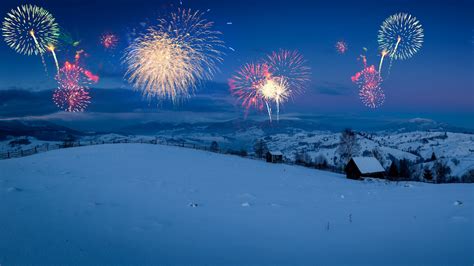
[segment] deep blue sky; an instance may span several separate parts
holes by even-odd
[[[382,114],[391,113],[435,114],[442,115],[452,114],[453,120],[457,117],[468,117],[474,112],[473,49],[474,1],[301,1],[297,0],[279,1],[248,1],[198,0],[168,1],[121,0],[109,1],[15,1],[5,0],[0,5],[0,14],[6,14],[11,8],[24,3],[35,3],[49,10],[56,18],[58,23],[75,38],[81,41],[80,48],[84,48],[90,55],[86,62],[91,70],[99,73],[102,79],[97,88],[129,88],[122,80],[123,70],[119,65],[121,54],[133,29],[143,31],[143,24],[152,25],[157,17],[164,16],[180,6],[205,11],[209,9],[208,18],[215,21],[216,28],[222,32],[226,45],[234,48],[235,52],[228,50],[221,68],[222,72],[215,77],[215,81],[224,83],[241,64],[257,59],[266,53],[279,48],[298,49],[308,60],[312,69],[312,82],[304,97],[299,97],[285,106],[289,111],[296,106],[308,112],[353,112]],[[409,60],[394,62],[390,77],[383,83],[387,98],[384,107],[374,111],[366,109],[359,101],[356,88],[349,79],[362,65],[356,60],[363,47],[367,47],[369,64],[377,64],[379,59],[377,51],[377,32],[383,19],[397,12],[407,12],[417,17],[422,23],[425,33],[425,41],[419,53]],[[17,88],[32,90],[50,89],[54,87],[54,79],[46,76],[39,57],[18,55],[2,41],[0,45],[0,89]],[[106,52],[99,46],[99,36],[106,31],[116,32],[122,42],[114,53]],[[338,55],[333,48],[337,40],[347,41],[350,50],[344,55]],[[60,61],[73,58],[74,50],[65,46],[58,54]],[[47,58],[49,71],[54,72],[51,58]]]

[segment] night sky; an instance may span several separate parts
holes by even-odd
[[[312,81],[305,94],[286,104],[285,110],[312,114],[333,113],[347,113],[375,116],[393,115],[408,116],[425,116],[468,127],[474,111],[473,51],[474,1],[302,1],[298,0],[280,1],[203,1],[199,0],[167,1],[122,0],[108,1],[80,1],[76,0],[32,1],[26,2],[3,0],[0,5],[2,17],[11,9],[20,4],[29,3],[40,5],[52,13],[61,27],[71,34],[72,38],[80,42],[79,47],[61,46],[58,52],[59,61],[72,60],[76,49],[84,49],[89,55],[85,61],[89,69],[101,75],[101,81],[93,88],[110,89],[131,89],[123,80],[124,67],[119,64],[123,50],[128,44],[133,32],[142,33],[148,26],[156,24],[156,18],[165,16],[179,7],[196,9],[207,12],[207,18],[215,22],[216,29],[222,32],[227,47],[232,47],[235,51],[227,50],[220,73],[216,75],[214,82],[224,84],[241,65],[280,48],[299,50],[309,62],[312,69]],[[368,63],[377,65],[379,61],[377,38],[378,29],[385,18],[397,12],[407,12],[417,17],[423,25],[425,36],[423,47],[413,58],[403,61],[394,61],[389,78],[382,84],[386,94],[386,104],[375,111],[364,107],[358,98],[356,86],[351,83],[350,77],[360,70],[362,65],[357,59],[363,47],[367,47]],[[51,58],[47,57],[49,76],[45,73],[40,57],[19,55],[2,41],[0,45],[0,90],[19,89],[36,91],[53,89],[55,85],[52,75],[54,68]],[[105,51],[99,44],[99,38],[105,32],[115,32],[121,40],[114,52]],[[348,52],[340,56],[335,50],[334,43],[343,39],[349,46]],[[222,86],[223,94],[227,93],[227,86]]]

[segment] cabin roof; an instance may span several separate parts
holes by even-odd
[[[378,160],[376,158],[372,157],[353,157],[352,159],[361,173],[362,174],[385,172],[385,170]]]
[[[281,155],[282,156],[283,155],[281,151],[270,151],[268,152],[272,155]]]

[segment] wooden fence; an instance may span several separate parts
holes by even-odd
[[[0,153],[0,160],[27,156],[42,152],[53,150],[75,147],[97,145],[108,144],[131,143],[162,145],[182,147],[208,151],[210,150],[208,146],[204,146],[193,143],[188,143],[182,140],[168,139],[157,139],[146,140],[140,139],[135,140],[127,139],[114,140],[102,141],[95,140],[91,141],[79,141],[50,144],[49,143],[41,144],[29,149],[25,149],[15,150]],[[218,150],[213,152],[219,152]]]

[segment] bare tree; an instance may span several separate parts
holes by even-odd
[[[357,141],[357,137],[355,132],[350,129],[346,129],[341,133],[339,145],[337,149],[337,152],[340,156],[340,163],[344,165],[348,162],[351,157],[356,156],[358,155],[360,150],[360,146],[358,142]]]

